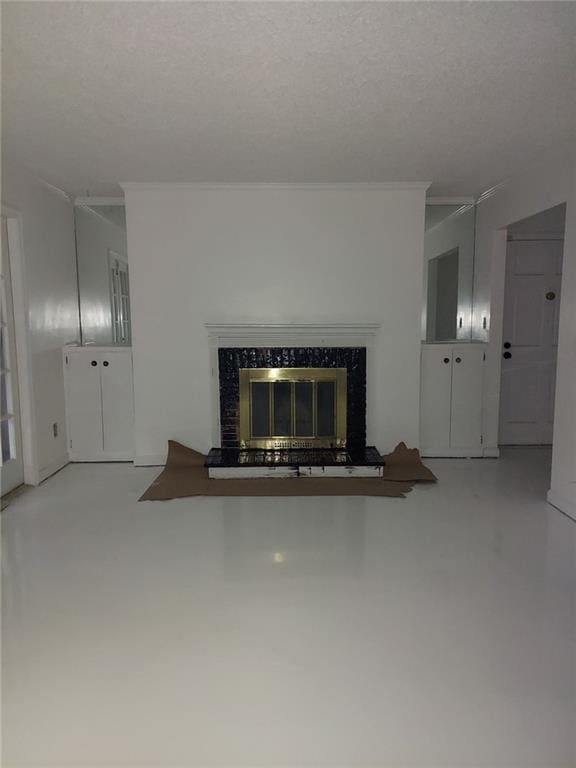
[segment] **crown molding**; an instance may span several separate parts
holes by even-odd
[[[344,331],[355,332],[353,333],[361,332],[375,334],[381,327],[381,323],[289,323],[227,322],[229,323],[205,323],[204,326],[210,333],[227,333],[237,331],[243,333],[250,330],[276,332],[284,332],[288,330],[292,332],[316,332],[319,330],[338,333]]]
[[[277,191],[290,190],[313,191],[377,191],[410,190],[427,190],[432,182],[424,181],[416,181],[412,182],[354,182],[316,183],[283,183],[265,182],[227,183],[181,182],[118,182],[124,191],[135,190],[142,190],[185,189],[204,191],[218,191],[222,190],[237,191]]]
[[[476,200],[475,196],[449,196],[445,197],[437,196],[426,196],[426,205],[455,205],[466,206],[475,204]]]
[[[126,230],[111,219],[108,218],[96,209],[98,206],[92,207],[94,204],[90,205],[86,205],[81,203],[75,203],[74,208],[78,207],[78,208],[83,210],[86,214],[105,223],[106,225],[118,228],[122,232],[126,235]]]
[[[49,182],[45,179],[34,174],[35,178],[44,186],[62,197],[70,204],[72,204],[72,200],[71,196],[67,194],[64,190],[57,186]]]
[[[490,188],[486,190],[479,196],[477,200],[477,204],[480,204],[484,202],[506,187],[510,183],[511,179],[509,178],[502,181]]]
[[[435,224],[426,230],[426,234],[446,224],[446,222],[453,220],[474,208],[476,206],[473,204],[463,204],[457,209],[453,211],[446,216]]]
[[[55,184],[50,182],[31,169],[28,165],[17,163],[12,160],[3,158],[2,163],[3,169],[14,174],[18,174],[23,172],[38,183],[65,199],[69,204],[73,204],[72,196],[67,193],[66,191]]]
[[[515,234],[511,233],[507,235],[507,240],[508,242],[549,241],[564,242],[564,234],[560,232],[548,232],[550,233],[528,234],[530,233],[520,234]]]
[[[75,206],[86,206],[88,207],[101,205],[102,206],[124,206],[125,202],[124,197],[114,196],[81,196],[74,198],[73,202]]]

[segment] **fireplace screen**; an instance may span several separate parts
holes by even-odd
[[[256,368],[258,369],[239,369],[240,399],[240,446],[246,448],[282,449],[324,447],[346,447],[347,368]]]

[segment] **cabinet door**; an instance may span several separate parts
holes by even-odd
[[[450,446],[451,386],[452,353],[450,345],[441,345],[433,344],[422,347],[421,384],[421,412],[420,441],[422,451],[437,452]]]
[[[482,407],[484,356],[484,347],[469,345],[460,345],[453,348],[451,421],[450,442],[451,447],[456,449],[477,448],[481,445],[482,421]]]
[[[102,408],[104,453],[111,458],[132,458],[133,452],[133,381],[131,352],[126,350],[102,353],[101,379],[102,383]]]
[[[68,431],[70,455],[73,460],[87,460],[97,458],[102,454],[103,444],[100,376],[101,363],[99,354],[88,354],[83,351],[79,353],[68,353],[66,366],[67,390]]]

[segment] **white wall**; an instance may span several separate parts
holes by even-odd
[[[24,301],[28,326],[27,335],[29,353],[30,393],[22,407],[30,409],[30,419],[27,450],[25,454],[25,481],[38,482],[67,462],[63,374],[61,349],[64,344],[79,340],[79,330],[75,254],[73,207],[65,196],[23,170],[4,164],[2,178],[2,203],[18,212],[21,223],[23,254],[22,275],[25,291]],[[53,436],[53,423],[58,423],[58,437]],[[15,295],[15,303],[23,298]]]
[[[161,462],[170,437],[205,452],[211,447],[211,396],[210,359],[205,322],[252,322],[275,323],[306,322],[375,322],[383,324],[377,343],[374,381],[368,382],[378,393],[377,412],[368,415],[368,440],[383,450],[391,449],[400,439],[416,446],[419,432],[419,368],[425,185],[416,187],[276,188],[199,188],[192,185],[135,185],[125,185],[131,277],[137,462]]]
[[[475,272],[475,298],[473,316],[473,334],[476,339],[488,341],[484,411],[484,437],[487,450],[497,450],[498,436],[506,246],[506,226],[563,202],[567,203],[558,356],[552,475],[549,498],[556,505],[576,517],[576,147],[572,145],[560,148],[537,162],[520,174],[500,185],[477,206]]]
[[[122,228],[87,207],[77,206],[75,210],[76,228],[76,239],[78,255],[78,274],[83,343],[110,344],[114,343],[112,321],[109,257],[109,249],[127,259],[126,233]]]

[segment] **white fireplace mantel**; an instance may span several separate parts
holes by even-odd
[[[325,346],[366,346],[380,330],[380,323],[215,323],[206,323],[206,327],[211,347],[283,346],[299,346],[303,344],[320,347]]]
[[[382,326],[378,323],[239,323],[206,323],[210,349],[211,366],[212,432],[213,446],[220,446],[218,348],[261,347],[297,347],[301,346],[320,347],[366,347],[368,351],[367,360],[367,383],[373,380],[375,340]],[[375,388],[368,386],[367,397],[367,413],[373,413],[375,408]]]

